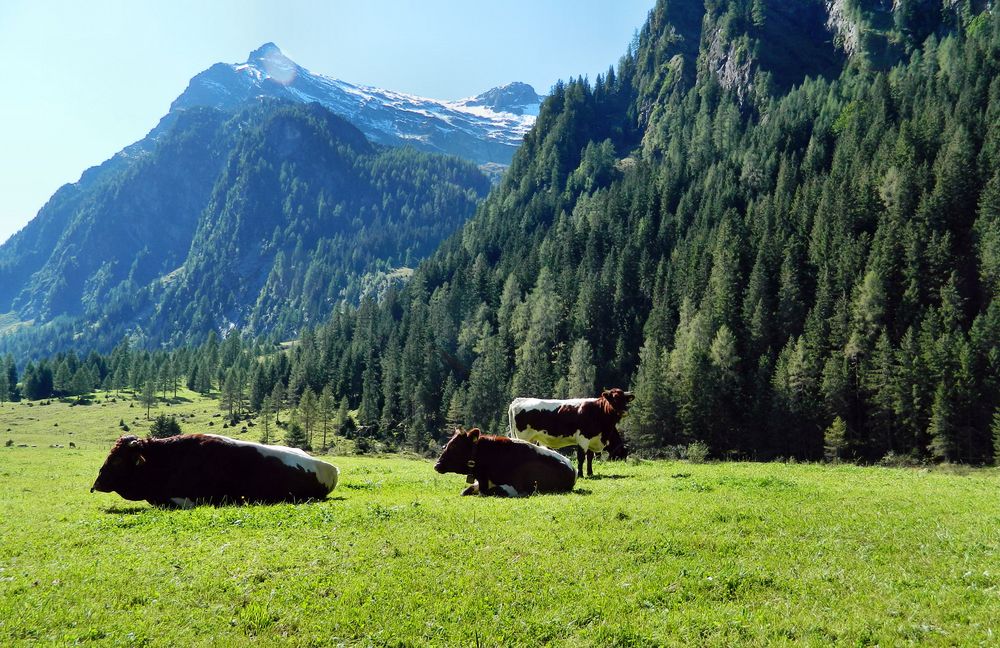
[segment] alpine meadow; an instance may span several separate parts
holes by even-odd
[[[596,75],[567,76],[542,95],[520,80],[459,100],[440,100],[340,80],[307,70],[269,41],[238,64],[217,63],[195,76],[148,135],[63,186],[0,252],[0,645],[578,646],[889,645],[992,645],[1000,631],[1000,14],[992,0],[656,0],[617,62]]]

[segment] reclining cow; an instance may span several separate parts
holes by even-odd
[[[625,414],[629,403],[635,396],[631,393],[615,388],[603,391],[601,397],[558,400],[554,399],[517,398],[509,405],[509,436],[555,448],[577,445],[578,475],[583,477],[583,462],[586,455],[588,476],[593,476],[592,463],[594,454],[607,450],[610,459],[625,459],[630,452],[617,429],[616,425]]]
[[[272,503],[324,498],[337,484],[339,471],[335,466],[316,459],[299,449],[246,442],[215,435],[191,434],[159,439],[142,439],[129,435],[116,440],[90,491],[116,492],[127,500],[147,500],[151,505],[190,507],[198,503],[215,504],[240,503]]]
[[[569,460],[552,450],[522,441],[501,436],[483,435],[477,427],[467,432],[457,430],[444,449],[434,468],[439,473],[454,473],[467,475],[470,486],[463,491],[462,495],[489,495],[507,497],[527,496],[536,493],[561,493],[571,491],[575,485],[576,475]]]

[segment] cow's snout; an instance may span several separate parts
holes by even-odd
[[[439,461],[434,465],[434,470],[437,472],[442,474],[446,472],[444,467],[442,463]]]

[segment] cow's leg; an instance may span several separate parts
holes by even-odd
[[[480,489],[478,481],[477,481],[465,488],[461,494],[463,496],[468,496],[477,495],[480,493]]]
[[[578,474],[578,477],[583,477],[584,451],[581,447],[577,447]]]
[[[587,465],[587,477],[593,477],[592,461],[595,453],[591,450],[586,451]]]

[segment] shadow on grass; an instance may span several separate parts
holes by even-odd
[[[571,494],[580,495],[584,495],[584,496],[593,494],[592,493],[592,491],[588,489],[578,488],[577,488],[572,491],[571,490]]]
[[[626,479],[630,477],[628,475],[614,474],[596,474],[590,477],[586,477],[583,479],[590,480],[606,480]]]
[[[127,507],[111,506],[104,509],[104,513],[111,515],[134,515],[150,509],[148,507],[141,506]]]
[[[347,501],[344,496],[326,497],[321,500],[313,499],[291,502],[197,502],[195,507],[209,507],[218,509],[229,508],[258,507],[262,508],[290,504],[317,504],[328,502]],[[190,507],[179,506],[171,504],[143,506],[112,506],[104,509],[104,513],[111,515],[134,515],[151,510],[164,510],[168,511],[179,510],[190,510]]]

